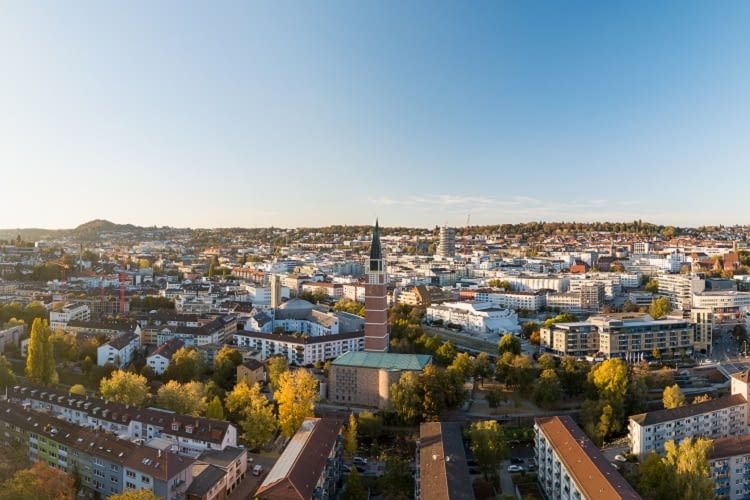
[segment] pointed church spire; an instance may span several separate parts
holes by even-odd
[[[376,223],[373,232],[370,253],[370,260],[382,260],[382,253],[380,240],[379,235],[379,226],[378,219],[376,219]]]

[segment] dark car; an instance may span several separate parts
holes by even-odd
[[[524,463],[524,459],[519,457],[511,457],[510,462],[513,464],[522,464]]]

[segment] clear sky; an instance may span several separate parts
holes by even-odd
[[[545,220],[646,220],[664,224],[749,223],[748,188],[750,168],[750,1],[545,2],[311,1],[224,2],[108,1],[41,2],[21,0],[2,4],[0,28],[0,227],[71,227],[94,218],[145,225],[208,226],[285,226],[371,223],[377,214],[384,225],[463,225],[469,212],[474,224]]]

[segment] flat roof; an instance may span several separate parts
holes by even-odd
[[[366,368],[372,368],[390,370],[409,370],[416,371],[423,370],[426,365],[430,363],[432,358],[430,355],[408,354],[380,352],[349,351],[336,358],[331,364],[341,366],[352,366]]]
[[[537,418],[535,422],[563,463],[568,472],[580,490],[583,498],[591,499],[614,500],[618,499],[627,500],[641,499],[640,495],[631,487],[600,451],[574,422],[570,416],[552,416],[554,417]]]

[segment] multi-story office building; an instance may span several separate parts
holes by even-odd
[[[652,451],[660,454],[664,452],[664,444],[668,441],[679,442],[686,438],[701,436],[714,439],[745,434],[747,425],[747,400],[742,394],[737,393],[705,402],[670,409],[658,410],[629,417],[629,438],[631,452],[642,457]]]
[[[693,294],[705,291],[705,281],[698,276],[681,274],[660,274],[655,278],[658,283],[658,293],[669,298],[673,308],[679,310],[689,310],[692,306]]]
[[[335,418],[306,418],[260,486],[254,497],[260,500],[306,500],[313,499],[328,500],[336,498],[338,483],[342,473],[343,436],[341,430],[344,422]]]
[[[750,292],[726,291],[707,291],[700,293],[693,294],[693,307],[712,311],[714,324],[730,325],[735,324],[739,324],[743,322],[743,312],[750,310]]]
[[[437,246],[436,255],[441,258],[447,259],[455,256],[455,244],[456,246],[455,228],[444,226],[440,228],[439,237],[439,242]]]
[[[490,302],[499,307],[516,310],[521,309],[531,311],[537,311],[546,306],[546,295],[540,292],[520,292],[510,291],[506,292],[478,291],[475,295],[476,302]]]
[[[728,437],[714,440],[708,456],[708,465],[715,488],[714,490],[717,500],[738,500],[750,498],[750,435],[745,435]]]
[[[441,321],[446,324],[459,325],[464,331],[472,333],[490,333],[515,332],[520,330],[517,314],[511,310],[500,308],[489,302],[447,302],[442,304],[429,306],[426,310],[425,319],[431,321]]]
[[[53,330],[60,328],[65,328],[70,321],[86,321],[90,320],[90,310],[88,305],[76,302],[74,303],[65,304],[61,309],[50,311],[50,328]]]
[[[634,313],[624,313],[594,316],[582,322],[559,323],[547,328],[541,328],[541,348],[558,356],[600,356],[606,358],[618,358],[625,359],[650,358],[654,349],[664,352],[670,350],[674,353],[684,350],[686,354],[691,354],[694,342],[694,327],[689,321],[680,319],[668,319],[654,320],[646,314]]]
[[[582,431],[569,416],[556,416],[536,419],[534,428],[535,434],[535,457],[538,467],[537,475],[539,483],[547,498],[553,500],[613,499],[634,500],[641,498]]]

